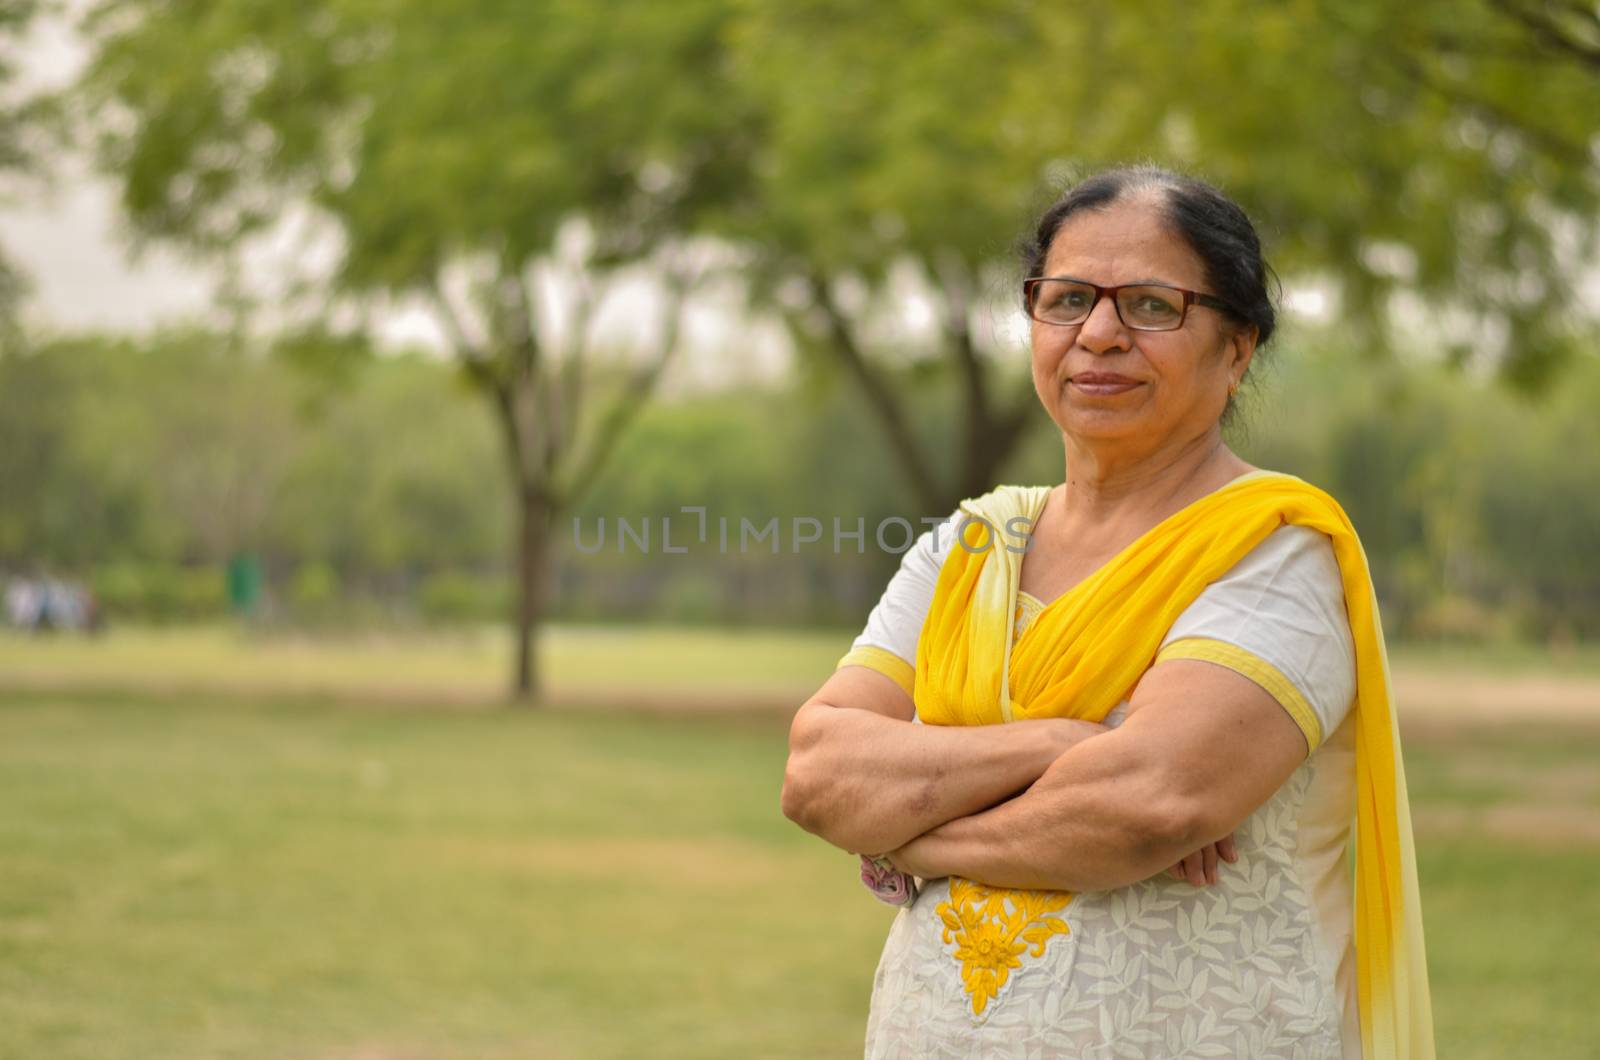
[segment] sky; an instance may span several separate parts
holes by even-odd
[[[0,247],[30,278],[33,292],[24,312],[30,324],[49,330],[93,330],[144,331],[164,321],[208,312],[214,283],[210,275],[169,251],[155,250],[130,261],[128,242],[119,234],[115,191],[109,182],[91,175],[81,159],[56,158],[43,180],[8,181],[0,198]],[[58,85],[71,78],[84,60],[84,50],[60,19],[42,20],[20,47],[23,91]]]

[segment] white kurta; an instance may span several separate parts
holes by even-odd
[[[962,930],[959,912],[981,909],[986,890],[961,880],[926,880],[915,903],[896,914],[875,975],[865,1052],[871,1058],[1085,1058],[1270,1057],[1345,1060],[1360,1057],[1354,966],[1352,900],[1346,853],[1354,812],[1354,653],[1338,569],[1328,538],[1309,528],[1283,525],[1185,609],[1161,643],[1169,654],[1187,645],[1214,649],[1197,656],[1237,669],[1269,688],[1305,731],[1311,754],[1278,791],[1235,832],[1239,861],[1218,864],[1218,884],[1199,887],[1163,875],[1101,893],[1029,892],[1039,900],[1024,910],[1010,897],[989,905],[977,927]],[[954,540],[955,517],[912,547],[853,647],[882,650],[914,664],[916,645],[944,556]],[[995,995],[975,1005],[973,978],[1001,950],[1019,960]],[[1016,617],[1020,634],[1042,609],[1024,593]],[[1125,716],[1126,700],[1105,719],[1113,727]]]

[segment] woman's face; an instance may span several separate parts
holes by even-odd
[[[1101,298],[1085,322],[1068,326],[1031,322],[1032,370],[1036,393],[1054,421],[1071,441],[1134,458],[1186,443],[1216,428],[1232,384],[1243,375],[1255,343],[1253,329],[1237,327],[1217,310],[1192,304],[1180,329],[1156,332],[1125,328],[1111,298]],[[1136,193],[1099,209],[1078,212],[1061,225],[1047,253],[1044,276],[1077,278],[1103,287],[1149,281],[1210,294],[1201,259],[1164,221],[1158,193]],[[1122,376],[1134,384],[1115,392],[1093,391],[1086,374]]]

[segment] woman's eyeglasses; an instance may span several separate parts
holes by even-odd
[[[1029,316],[1042,323],[1063,326],[1078,325],[1087,320],[1103,295],[1112,297],[1119,319],[1130,329],[1146,331],[1166,331],[1181,328],[1191,305],[1197,304],[1231,313],[1230,305],[1211,295],[1160,284],[1139,284],[1103,287],[1070,278],[1036,277],[1024,281],[1025,300]]]

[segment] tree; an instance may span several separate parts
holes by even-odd
[[[14,96],[17,68],[15,57],[0,47],[0,173],[24,171],[32,167],[33,157],[27,143],[27,128],[37,117],[38,106],[36,101],[18,99]],[[24,278],[8,261],[0,247],[0,352],[15,342],[15,312],[26,290]],[[0,7],[0,45],[22,37],[38,13],[38,0],[11,0]]]
[[[520,689],[535,687],[530,634],[541,612],[549,528],[596,476],[672,353],[679,306],[701,271],[705,234],[756,253],[750,289],[788,322],[800,348],[853,380],[926,514],[992,485],[1037,415],[1020,343],[997,324],[1015,309],[1017,273],[1007,246],[1067,176],[1111,162],[1149,158],[1216,179],[1253,211],[1284,276],[1327,282],[1339,326],[1375,354],[1417,344],[1537,388],[1593,336],[1574,279],[1595,258],[1600,200],[1593,147],[1600,122],[1588,9],[1551,0],[1428,0],[1412,5],[1242,0],[1088,10],[990,0],[857,5],[833,0],[629,2],[598,15],[573,0],[275,4],[265,0],[128,0],[100,5],[89,29],[97,49],[80,97],[97,111],[104,165],[118,177],[138,231],[224,254],[301,202],[333,222],[344,246],[336,290],[345,295],[423,299],[447,332],[460,367],[493,412],[518,517]],[[638,322],[646,340],[601,408],[593,398],[600,310]],[[640,270],[656,275],[660,297],[638,295]]]
[[[984,491],[1034,413],[1036,405],[1025,364],[987,326],[983,309],[1005,272],[1005,251],[1038,191],[1053,144],[1033,141],[1006,118],[1024,92],[1034,15],[1025,6],[1003,3],[860,5],[813,0],[797,4],[750,7],[736,37],[741,76],[766,117],[754,202],[730,218],[731,230],[766,250],[767,286],[801,348],[830,357],[862,393],[917,501],[927,512],[947,512],[956,499]],[[955,395],[955,421],[948,430],[929,431],[910,392],[911,374],[920,367],[940,375]],[[906,310],[915,300],[934,307],[925,328],[910,327]]]
[[[1014,311],[1017,274],[1006,247],[1043,204],[1039,194],[1085,170],[1128,160],[1152,160],[1212,178],[1238,197],[1262,223],[1271,256],[1285,276],[1329,281],[1340,323],[1375,354],[1425,342],[1453,360],[1491,365],[1513,384],[1536,390],[1594,334],[1594,319],[1580,316],[1574,275],[1597,258],[1595,137],[1600,128],[1592,10],[1580,5],[1512,0],[1407,5],[1330,3],[1262,4],[1254,0],[1081,9],[1013,3],[853,5],[833,0],[750,6],[736,36],[741,73],[766,118],[753,201],[732,226],[767,249],[770,300],[790,319],[801,346],[830,359],[858,388],[925,509],[946,512],[958,498],[990,488],[1035,412],[1018,340],[996,337],[995,314]],[[924,394],[911,385],[918,370],[941,376],[960,410],[945,430],[919,423]],[[910,329],[903,311],[915,299],[933,307],[928,328]]]
[[[418,300],[434,313],[461,371],[494,415],[517,520],[517,697],[533,700],[540,690],[534,636],[544,611],[551,527],[595,479],[676,349],[682,303],[706,271],[706,256],[685,236],[690,218],[740,183],[748,121],[727,88],[720,42],[726,11],[716,0],[612,5],[602,16],[576,0],[367,3],[361,0],[183,2],[120,0],[99,5],[85,24],[95,52],[76,94],[98,134],[99,161],[120,182],[125,211],[139,233],[225,256],[301,203],[332,224],[343,246],[334,290],[354,299]],[[608,372],[596,367],[609,339],[597,321],[603,309],[628,320],[645,338]],[[641,270],[656,278],[655,295],[638,293]]]

